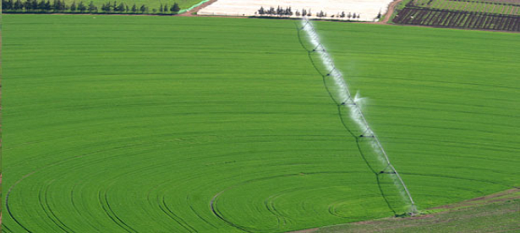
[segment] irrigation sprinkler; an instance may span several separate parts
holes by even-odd
[[[300,29],[302,30],[311,22],[308,20],[307,19],[305,23]],[[306,17],[303,18],[306,19]]]
[[[312,52],[321,51],[326,52],[325,48],[320,44],[316,46],[312,51]],[[318,47],[323,47],[319,50],[318,51]]]
[[[397,171],[392,164],[378,137],[370,127],[359,105],[357,105],[349,90],[348,86],[341,72],[337,70],[333,60],[321,42],[319,36],[311,22],[307,17],[304,17],[302,21],[303,25],[301,29],[305,31],[311,42],[314,46],[313,52],[317,52],[319,55],[324,66],[331,71],[326,76],[332,77],[332,79],[340,91],[337,93],[342,101],[340,106],[344,106],[351,110],[351,117],[353,121],[357,123],[359,127],[366,130],[358,137],[363,138],[372,138],[373,147],[375,152],[379,154],[387,166],[379,174],[393,174],[396,179],[396,186],[399,190],[397,183],[404,189],[403,197],[409,201],[411,205],[409,214],[413,216],[417,211],[415,203],[405,183]],[[391,171],[384,171],[389,167]],[[317,49],[321,47],[321,50]],[[348,104],[349,101],[352,104]]]
[[[328,72],[326,76],[331,76],[332,75],[332,71],[333,72],[337,69],[335,67],[329,72]]]
[[[383,170],[384,171],[380,171],[379,174],[396,174],[396,172],[390,171],[392,172],[387,172]]]
[[[356,103],[354,102],[348,103],[345,101],[340,104],[341,105],[345,105],[343,106],[350,105],[354,105],[355,107]]]
[[[367,126],[366,130],[358,137],[362,138],[375,138],[375,136],[372,130]]]

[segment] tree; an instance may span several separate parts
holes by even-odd
[[[270,15],[274,15],[275,14],[275,10],[274,7],[270,7],[269,11],[267,13]]]
[[[83,13],[83,12],[87,10],[86,6],[82,3],[84,2],[80,2],[78,6],[78,10]]]
[[[45,5],[46,5],[44,0],[41,0],[39,4],[38,2],[38,7],[36,7],[40,10],[44,11],[45,9]]]
[[[23,6],[25,9],[26,10],[30,10],[32,5],[31,4],[30,0],[26,0],[23,5]]]
[[[322,17],[326,17],[327,15],[325,12],[321,11],[320,12],[316,14],[316,16],[321,18]]]
[[[163,6],[164,5],[160,4],[159,11],[161,13],[163,13]]]
[[[380,19],[382,16],[381,11],[380,11],[377,16],[377,19]]]
[[[70,9],[72,12],[76,11],[77,7],[76,6],[75,0],[71,5]]]
[[[301,15],[299,11],[297,10],[295,13],[295,15],[299,17]]]
[[[2,0],[2,10],[8,10],[7,4],[8,4],[6,0]]]
[[[287,7],[285,11],[285,15],[292,16],[294,14],[291,7]]]
[[[31,0],[31,8],[35,10],[39,9],[38,8],[38,4],[37,0]]]
[[[307,15],[307,11],[304,9],[302,9],[302,16],[306,16]]]
[[[352,15],[350,11],[349,14],[348,13],[347,17],[349,20],[352,16]]]
[[[6,5],[6,9],[10,9],[9,10],[13,9],[14,5],[13,0],[8,0]]]
[[[146,6],[143,4],[140,8],[141,13],[144,13],[146,10]]]
[[[357,17],[355,12],[354,14],[353,12],[352,18],[355,19]]]
[[[107,4],[103,4],[101,10],[105,12],[110,12],[111,10],[111,6],[112,6],[110,2],[105,3]]]
[[[117,7],[119,12],[121,12],[121,13],[125,11],[125,7],[124,3],[120,3],[118,7]]]
[[[66,4],[65,0],[62,0],[61,3],[61,5],[60,6],[62,11],[65,10],[69,9],[68,8],[68,6]]]
[[[345,12],[343,11],[340,15],[341,18],[345,18],[346,16]]]
[[[61,1],[59,0],[57,2],[56,0],[56,5],[55,8],[54,6],[55,10],[61,11]]]
[[[180,10],[180,8],[178,4],[177,3],[173,3],[175,4],[170,8],[172,9],[170,9],[172,13],[178,13]]]
[[[53,4],[53,7],[51,7],[55,10],[53,11],[60,11],[65,10],[66,6],[64,0],[63,2],[59,0],[55,0]]]
[[[90,13],[95,12],[97,12],[98,9],[97,8],[94,4],[92,0],[89,5],[88,10]]]
[[[133,13],[136,13],[137,12],[137,8],[135,2],[134,5],[132,7],[132,9],[131,9]]]
[[[23,9],[23,5],[21,1],[22,0],[16,0],[15,4],[14,5],[14,10],[19,10]]]
[[[264,15],[265,13],[265,8],[264,10],[263,6],[258,10],[258,14],[260,15]]]
[[[25,0],[25,2],[23,4],[23,8],[26,10],[30,10],[31,9],[31,5],[30,0]]]
[[[168,13],[168,9],[169,9],[165,3],[163,11],[166,13]]]

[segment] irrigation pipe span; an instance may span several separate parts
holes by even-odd
[[[321,60],[326,69],[330,71],[325,75],[332,77],[333,80],[336,87],[339,92],[337,97],[339,98],[341,104],[349,109],[352,119],[361,129],[363,133],[358,137],[373,138],[372,147],[376,153],[382,155],[382,159],[386,166],[384,170],[388,167],[392,172],[389,174],[394,174],[397,179],[396,188],[399,183],[403,187],[405,194],[401,192],[404,198],[408,199],[411,205],[410,214],[414,215],[417,211],[415,203],[405,183],[391,162],[378,137],[370,127],[362,111],[360,106],[357,102],[357,97],[353,97],[350,92],[347,84],[341,72],[337,70],[333,60],[323,44],[320,42],[320,38],[311,21],[307,18],[303,18],[301,30],[305,31],[310,41],[315,48],[311,51],[318,53]]]

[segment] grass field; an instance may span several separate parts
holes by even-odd
[[[168,11],[164,13],[171,13],[170,10],[174,3],[178,3],[178,4],[181,9],[181,11],[189,8],[203,1],[204,0],[121,0],[117,1],[111,0],[64,0],[67,6],[67,10],[61,10],[56,12],[61,13],[71,13],[70,8],[73,3],[76,3],[76,8],[82,1],[87,8],[91,1],[96,6],[98,10],[97,12],[104,12],[102,9],[102,5],[106,4],[110,4],[110,6],[114,6],[114,1],[118,7],[120,3],[124,3],[130,9],[122,13],[132,13],[132,8],[135,3],[139,13],[142,12],[138,9],[144,4],[148,9],[147,13],[159,13],[161,7],[167,5]],[[19,11],[12,10],[8,10],[8,12],[22,12],[25,10],[17,10]],[[114,12],[114,8],[111,8],[111,11],[107,13],[118,13]],[[32,10],[29,12],[41,12],[41,10]],[[80,13],[78,9],[75,13]],[[51,0],[50,4],[54,4]],[[156,12],[152,11],[156,8]],[[89,12],[87,10],[85,13]],[[42,0],[39,0],[38,3]]]
[[[323,87],[322,79],[312,66],[298,39],[295,21],[283,20],[161,17],[34,15],[4,15],[3,48],[3,147],[4,197],[3,231],[8,232],[94,232],[102,230],[108,232],[281,232],[391,216],[392,212],[382,196],[375,179],[339,120],[336,107]],[[408,27],[320,22],[316,26],[354,91],[359,90],[369,101],[365,109],[369,120],[419,205],[423,209],[464,200],[520,186],[520,148],[519,121],[520,55],[519,34],[496,33]]]
[[[161,4],[164,6],[165,4],[170,8],[174,3],[178,3],[180,8],[182,9],[186,9],[202,1],[203,0],[123,0],[125,1],[119,0],[118,4],[122,2],[129,6],[131,8],[135,3],[138,7],[144,4],[150,8],[150,12],[151,12],[153,8],[158,10]],[[113,6],[114,1],[102,0],[92,0],[99,9],[102,4],[106,4],[107,2],[111,2]],[[72,2],[76,1],[77,4],[78,2],[83,0],[66,0],[66,1],[69,5],[73,3]],[[85,0],[84,2],[88,4],[91,0]]]

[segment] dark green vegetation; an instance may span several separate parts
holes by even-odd
[[[279,6],[276,8],[272,7],[265,7],[261,6],[257,12],[260,17],[289,17],[294,15],[299,17],[302,16],[302,17],[309,16],[313,16],[313,15],[310,9],[296,9],[294,10],[290,7],[283,8]],[[350,13],[347,15],[344,11],[330,17],[335,18],[346,18],[351,19],[360,18],[360,15]],[[328,16],[324,11],[320,11],[315,13],[316,16],[320,18]],[[382,17],[378,14],[378,18]]]
[[[169,0],[165,1],[143,0],[118,1],[104,0],[53,0],[52,2],[49,0],[2,0],[2,8],[4,12],[11,13],[40,13],[44,14],[49,13],[56,13],[81,14],[85,13],[98,14],[157,14],[161,15],[166,14],[173,14],[182,13],[199,3],[203,2],[203,0]]]
[[[442,27],[476,29],[485,29],[511,31],[520,31],[520,3],[497,2],[487,1],[461,0],[414,0],[410,1],[406,1],[404,9],[400,9],[392,22],[400,24],[405,24]]]
[[[424,215],[412,218],[392,218],[373,221],[369,221],[323,228],[312,232],[320,233],[375,232],[381,232],[382,228],[386,232],[398,232],[403,233],[408,232],[412,233],[419,232],[517,232],[520,228],[520,192],[516,192],[495,197],[490,197],[483,200],[474,200],[450,206],[445,206],[443,212]]]
[[[386,217],[394,215],[383,198],[373,175],[359,154],[355,143],[340,124],[336,107],[323,87],[322,79],[312,66],[297,37],[296,21],[251,19],[41,15],[6,15],[4,19],[3,83],[4,197],[4,232],[95,232],[101,229],[107,232],[281,232]],[[368,118],[420,207],[425,209],[505,190],[520,184],[519,109],[520,35],[514,34],[408,27],[320,22],[316,25],[337,64],[346,75],[353,91],[359,90],[370,100],[365,108]]]

